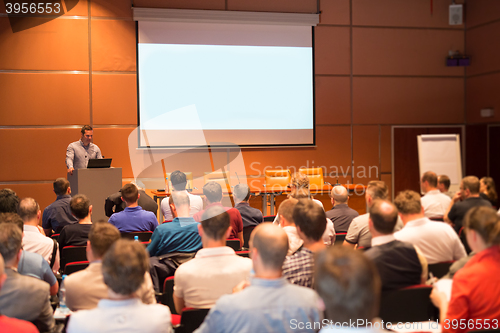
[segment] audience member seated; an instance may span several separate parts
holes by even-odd
[[[367,248],[371,247],[371,241],[372,237],[370,232],[368,223],[369,217],[369,213],[367,213],[354,218],[350,225],[345,239],[343,245],[352,247],[354,248],[356,244],[358,247]],[[365,199],[368,210],[376,199],[386,200],[388,195],[388,188],[384,181],[370,181],[367,186],[365,192]],[[394,231],[397,231],[403,228],[403,223],[398,216],[398,221],[395,227]]]
[[[106,198],[105,203],[105,213],[107,217],[111,217],[112,214],[117,213],[123,211],[127,207],[126,203],[122,199],[122,195],[121,190],[111,195]],[[157,215],[158,208],[158,204],[142,189],[136,185],[139,191],[138,204],[143,210],[151,212]]]
[[[444,217],[444,221],[451,223],[458,234],[463,225],[462,220],[469,209],[478,206],[484,206],[491,207],[491,203],[489,201],[485,200],[480,197],[480,183],[478,178],[474,176],[468,176],[463,178],[460,184],[460,189],[454,196],[450,204]]]
[[[250,239],[250,250],[255,276],[243,284],[237,287],[235,291],[247,286],[244,290],[231,295],[223,295],[210,310],[202,325],[194,332],[292,332],[290,320],[294,319],[301,323],[316,322],[322,319],[321,311],[318,307],[319,298],[314,290],[298,286],[288,283],[282,275],[282,265],[288,249],[288,243],[286,234],[279,226],[269,223],[262,223],[255,228]],[[300,332],[315,332],[315,329],[305,329]]]
[[[87,243],[87,257],[90,264],[86,269],[72,274],[66,277],[63,282],[66,290],[66,303],[69,309],[73,311],[96,308],[100,300],[108,297],[108,288],[104,282],[102,270],[102,259],[111,246],[120,238],[120,233],[117,228],[108,223],[97,223],[92,225],[89,235],[89,239]],[[156,303],[153,287],[150,275],[146,271],[143,283],[136,292],[136,296],[146,304]]]
[[[199,223],[189,216],[190,199],[187,193],[180,191],[173,191],[169,199],[170,206],[174,220],[168,223],[164,223],[158,226],[151,237],[151,241],[147,248],[149,252],[150,256],[159,256],[164,254],[176,252],[193,253],[202,248],[202,242],[198,230]]]
[[[327,224],[324,232],[322,236],[323,241],[325,245],[329,246],[333,244],[335,240],[336,235],[333,223],[330,219],[326,218]],[[304,188],[299,188],[301,189],[296,189],[292,190],[288,197],[293,198],[297,200],[303,199],[312,200],[315,204],[317,200],[311,198],[309,190]],[[279,215],[277,215],[274,221],[279,223]],[[322,210],[323,208],[322,204],[321,206]]]
[[[283,266],[283,276],[291,283],[312,288],[313,284],[314,254],[324,249],[325,245],[322,240],[322,236],[326,226],[326,218],[324,210],[311,200],[307,199],[300,199],[293,209],[293,221],[295,222],[297,233],[303,241],[302,247],[292,255],[285,258]]]
[[[17,225],[10,223],[0,223],[0,253],[3,257],[7,278],[4,283],[0,292],[0,313],[6,316],[32,322],[38,329],[41,333],[54,331],[54,324],[53,311],[49,299],[49,284],[36,278],[19,274],[16,269],[22,252],[22,233]]]
[[[218,206],[223,207],[221,203],[223,194],[222,195],[222,190],[221,185],[213,181],[210,181],[205,184],[203,188],[203,192],[207,205],[204,211],[197,212],[193,217],[197,222],[201,222],[202,216],[205,210],[211,207],[214,206]],[[234,208],[224,207],[228,213],[231,219],[231,231],[230,238],[235,238],[240,240],[241,245],[243,245],[243,224],[241,215],[239,211]]]
[[[493,207],[497,207],[498,203],[498,198],[495,183],[492,177],[484,177],[480,179],[480,197],[484,199],[489,201]]]
[[[8,188],[5,188],[0,190],[0,213],[17,213],[17,209],[19,202],[19,198],[14,191]]]
[[[436,289],[431,293],[431,300],[440,310],[440,322],[442,323],[444,332],[465,332],[469,330],[480,330],[485,328],[487,323],[490,328],[500,317],[500,274],[500,220],[493,208],[481,206],[472,208],[466,215],[464,219],[467,240],[469,245],[476,255],[471,258],[467,264],[454,275],[450,302],[445,293]],[[466,327],[452,324],[457,323],[467,323]]]
[[[35,325],[27,321],[14,318],[10,318],[4,315],[0,314],[0,332],[5,332],[28,333],[37,333],[39,332]],[[4,263],[3,258],[0,254],[0,292],[7,277],[4,270]]]
[[[203,249],[199,250],[193,259],[179,266],[175,273],[175,281],[173,298],[177,314],[181,314],[184,307],[210,309],[223,294],[231,294],[234,287],[249,277],[252,266],[251,260],[237,255],[232,248],[225,246],[226,240],[230,232],[230,217],[222,207],[214,206],[205,211],[198,229],[202,239]]]
[[[313,201],[324,209],[323,203],[320,201],[316,199],[312,198],[310,191],[310,183],[309,178],[305,174],[298,172],[297,172],[292,175],[291,180],[289,186],[291,193],[295,191],[304,190],[307,192],[308,198],[312,199]],[[299,197],[295,197],[296,199],[300,199]]]
[[[173,187],[172,192],[176,191],[185,193],[189,196],[190,202],[189,216],[193,216],[197,213],[203,210],[203,200],[200,196],[189,193],[186,189],[187,184],[187,180],[186,175],[182,172],[178,170],[172,172],[170,176],[170,181]],[[168,196],[161,201],[161,210],[164,217],[164,220],[169,221],[173,220],[173,216],[170,209],[170,204]]]
[[[303,242],[302,238],[298,235],[296,226],[293,219],[293,212],[298,200],[293,198],[284,200],[279,206],[278,213],[280,225],[286,233],[288,237],[289,248],[287,254],[287,256],[294,254],[298,250],[302,247]]]
[[[92,213],[92,206],[89,199],[84,194],[80,194],[73,197],[70,202],[70,208],[73,215],[78,219],[78,223],[65,226],[58,237],[59,247],[62,252],[65,246],[84,246],[87,244],[89,231],[92,225],[91,217]]]
[[[428,171],[423,174],[421,181],[421,188],[425,195],[421,199],[421,203],[424,210],[424,215],[430,219],[435,218],[443,218],[444,215],[451,201],[450,197],[440,192],[437,187],[437,174],[431,171]]]
[[[438,178],[438,185],[437,187],[440,192],[446,195],[452,199],[454,195],[454,194],[449,191],[449,190],[451,183],[451,182],[448,176],[446,175],[439,175]]]
[[[347,233],[349,227],[353,219],[360,215],[358,212],[348,207],[348,203],[349,197],[347,189],[343,186],[334,186],[331,191],[331,200],[333,207],[331,210],[326,212],[326,217],[328,218],[333,222],[336,233]]]
[[[233,190],[233,196],[235,200],[235,207],[240,213],[242,219],[243,227],[256,226],[263,222],[263,217],[262,212],[258,209],[249,206],[250,188],[245,184],[237,184]]]
[[[156,217],[152,212],[143,210],[141,206],[138,205],[138,200],[140,196],[138,189],[135,184],[130,184],[125,185],[121,190],[121,199],[126,203],[127,207],[121,212],[113,214],[109,219],[109,223],[117,227],[118,230],[123,233],[145,231],[154,231],[158,225],[158,221]]]
[[[71,315],[67,329],[68,333],[98,332],[102,333],[121,332],[134,332],[149,333],[171,332],[171,314],[167,306],[156,304],[143,304],[137,295],[137,291],[144,283],[146,273],[148,269],[148,257],[144,247],[141,243],[125,239],[120,239],[115,242],[102,258],[102,271],[104,282],[108,288],[108,298],[99,300],[97,308],[90,310],[80,310]]]
[[[45,236],[45,235],[39,228],[39,224],[41,213],[38,203],[32,198],[24,198],[19,202],[18,213],[24,224],[23,231],[24,229],[23,238],[23,249],[26,251],[40,254],[50,265],[53,271],[57,272],[60,266],[60,262],[58,244],[50,238]]]
[[[77,223],[77,218],[71,214],[70,206],[71,194],[70,182],[64,178],[58,178],[53,183],[53,190],[57,197],[55,202],[46,207],[42,216],[42,226],[46,235],[51,236],[54,232],[59,234],[64,226]]]
[[[397,223],[398,213],[397,209],[391,202],[380,200],[376,200],[369,210],[369,226],[372,237],[372,247],[365,252],[366,256],[374,262],[380,275],[382,284],[382,290],[388,290],[399,289],[414,285],[426,283],[428,273],[428,268],[427,261],[415,246],[409,243],[396,240],[393,234],[394,227]]]
[[[18,265],[17,270],[19,274],[35,277],[46,282],[50,285],[50,295],[57,295],[59,287],[57,280],[48,263],[40,254],[22,250],[22,253]],[[22,233],[23,231],[23,222],[19,215],[15,213],[0,213],[0,223],[11,223],[16,225]]]
[[[321,252],[316,259],[315,272],[316,290],[323,301],[325,318],[322,323],[328,322],[328,326],[323,326],[319,333],[356,331],[365,332],[383,332],[383,330],[369,328],[377,316],[380,303],[380,278],[375,266],[361,252],[343,247],[331,247]],[[355,328],[350,329],[338,327],[354,321]]]
[[[449,225],[445,223],[432,221],[425,217],[421,203],[419,194],[413,191],[402,191],[397,196],[394,202],[405,225],[403,229],[393,234],[397,240],[411,243],[417,247],[425,257],[430,264],[461,259],[466,256],[464,247],[458,236]]]

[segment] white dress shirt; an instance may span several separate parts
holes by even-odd
[[[203,210],[203,199],[199,196],[198,195],[194,195],[185,190],[183,192],[187,193],[190,201],[190,209],[189,214],[191,217],[198,212]],[[164,220],[169,221],[173,220],[173,217],[170,209],[169,202],[169,197],[165,197],[161,202],[161,210],[164,217]]]
[[[421,204],[424,209],[424,213],[425,217],[431,218],[436,217],[443,217],[445,213],[451,202],[450,197],[436,189],[428,192],[421,198]]]
[[[39,254],[50,264],[52,258],[54,243],[52,239],[42,234],[36,226],[24,225],[23,244],[23,248],[25,251],[37,253]],[[52,268],[53,272],[57,272],[59,269],[60,260],[59,257],[59,251],[57,248],[56,252],[56,256],[54,265]]]

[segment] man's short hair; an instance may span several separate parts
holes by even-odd
[[[304,174],[299,172],[295,172],[297,173],[294,173],[292,177],[291,176],[290,186],[293,186],[297,188],[298,189],[302,188],[309,189],[310,182],[308,177]]]
[[[437,187],[438,178],[436,173],[432,171],[428,171],[424,173],[422,177],[422,183],[426,181],[427,181],[430,186],[435,188],[436,187]]]
[[[86,196],[82,194],[78,194],[73,197],[72,198],[70,202],[70,209],[73,215],[80,220],[83,219],[88,216],[89,212],[90,205],[90,201]]]
[[[170,196],[169,203],[170,204],[174,204],[175,207],[188,206],[190,206],[190,200],[189,195],[185,192],[177,191],[173,191]]]
[[[386,200],[388,195],[388,188],[385,182],[383,181],[370,181],[367,186],[366,191],[366,192],[373,200],[377,199]]]
[[[294,198],[290,198],[285,200],[279,205],[278,211],[278,215],[282,215],[289,223],[294,223],[293,216],[294,209],[296,205],[298,202],[298,200]]]
[[[409,190],[405,190],[400,192],[395,198],[394,203],[400,213],[404,215],[419,214],[422,210],[421,201],[421,197],[417,192]]]
[[[466,177],[462,179],[462,186],[464,190],[467,189],[469,189],[470,193],[473,194],[479,194],[480,188],[480,182],[477,176],[467,176]]]
[[[57,178],[53,183],[53,187],[54,191],[57,196],[61,196],[66,194],[68,189],[70,185],[70,182],[65,178]]]
[[[35,199],[27,197],[28,198],[24,198],[19,202],[18,209],[18,214],[21,218],[23,221],[27,221],[37,217],[37,213],[41,210],[40,209],[39,205]]]
[[[0,213],[0,223],[11,223],[17,225],[21,231],[22,233],[24,230],[24,223],[20,216],[16,213]]]
[[[260,223],[254,230],[251,235],[250,242],[251,247],[256,248],[262,261],[263,265],[267,268],[274,270],[281,270],[282,267],[289,248],[288,238],[284,230],[277,225],[270,223]]]
[[[346,188],[341,185],[336,185],[338,186],[334,186],[331,191],[331,195],[335,201],[337,203],[342,204],[347,203],[348,197],[348,192]]]
[[[315,261],[315,271],[314,278],[316,286],[316,290],[323,301],[325,305],[325,313],[326,319],[331,320],[335,323],[354,321],[358,319],[371,320],[378,315],[379,302],[381,289],[381,283],[379,275],[374,264],[364,255],[359,251],[340,246],[332,246],[319,253]]]
[[[181,191],[185,190],[187,184],[187,180],[186,175],[182,172],[178,170],[175,171],[170,174],[170,180],[172,184],[172,185],[176,191]]]
[[[84,125],[83,127],[82,125],[81,132],[83,136],[85,133],[85,131],[93,131],[93,128],[89,125]]]
[[[397,222],[398,218],[398,211],[394,204],[384,200],[375,200],[373,205],[369,208],[369,216],[371,220],[376,231],[380,233],[388,235],[394,233],[394,228]],[[387,212],[388,206],[392,207],[392,210],[388,211]]]
[[[223,207],[217,206],[213,206],[204,211],[202,218],[201,224],[203,229],[203,233],[211,239],[216,240],[222,240],[230,226],[230,216]]]
[[[312,240],[317,241],[321,240],[323,234],[326,228],[327,222],[325,213],[322,207],[321,207],[316,203],[309,199],[300,199],[295,206],[293,213],[293,220],[295,224],[302,232],[308,238]]]
[[[6,263],[7,262],[11,261],[19,252],[22,246],[22,232],[15,223],[0,223],[0,253],[3,257]]]
[[[209,202],[212,203],[220,202],[222,199],[222,189],[220,184],[214,181],[211,181],[206,183],[203,187],[203,193]]]
[[[93,254],[98,258],[102,258],[112,245],[115,242],[120,239],[121,235],[118,229],[114,225],[104,222],[92,224],[90,231],[88,236]]]
[[[137,186],[135,184],[129,183],[122,187],[120,191],[123,198],[126,203],[130,204],[134,203],[138,201],[139,193]]]
[[[129,295],[137,291],[144,281],[145,272],[149,269],[149,262],[148,255],[144,246],[140,243],[125,239],[120,239],[115,242],[105,254],[102,261],[102,271],[105,284],[114,292],[121,295]]]
[[[245,184],[238,184],[234,187],[233,192],[233,194],[237,200],[242,201],[248,201],[251,193],[250,190],[249,186]]]
[[[17,213],[17,207],[19,203],[19,198],[14,191],[8,188],[5,188],[0,190],[0,213]]]
[[[446,190],[448,190],[451,184],[450,178],[446,175],[440,175],[438,178],[438,183],[443,184]]]

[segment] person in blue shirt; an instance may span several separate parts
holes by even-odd
[[[142,207],[137,204],[140,196],[138,188],[135,184],[130,183],[125,185],[121,190],[121,199],[125,202],[127,207],[122,211],[114,214],[109,218],[109,223],[114,224],[120,232],[124,233],[146,231],[153,231],[158,227],[158,222],[155,214],[149,211],[145,211]]]
[[[174,217],[173,221],[164,223],[157,227],[152,236],[151,241],[147,248],[149,252],[150,256],[159,256],[164,254],[176,252],[189,253],[193,253],[202,248],[202,242],[198,230],[199,223],[194,220],[189,214],[190,204],[190,200],[188,194],[182,191],[175,191],[171,194],[169,202],[170,208]]]

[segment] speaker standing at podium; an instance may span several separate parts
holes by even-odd
[[[66,157],[67,172],[72,175],[74,169],[86,169],[89,159],[99,159],[103,158],[99,147],[91,142],[93,137],[93,128],[88,125],[84,125],[81,130],[81,140],[70,143],[67,148]]]

